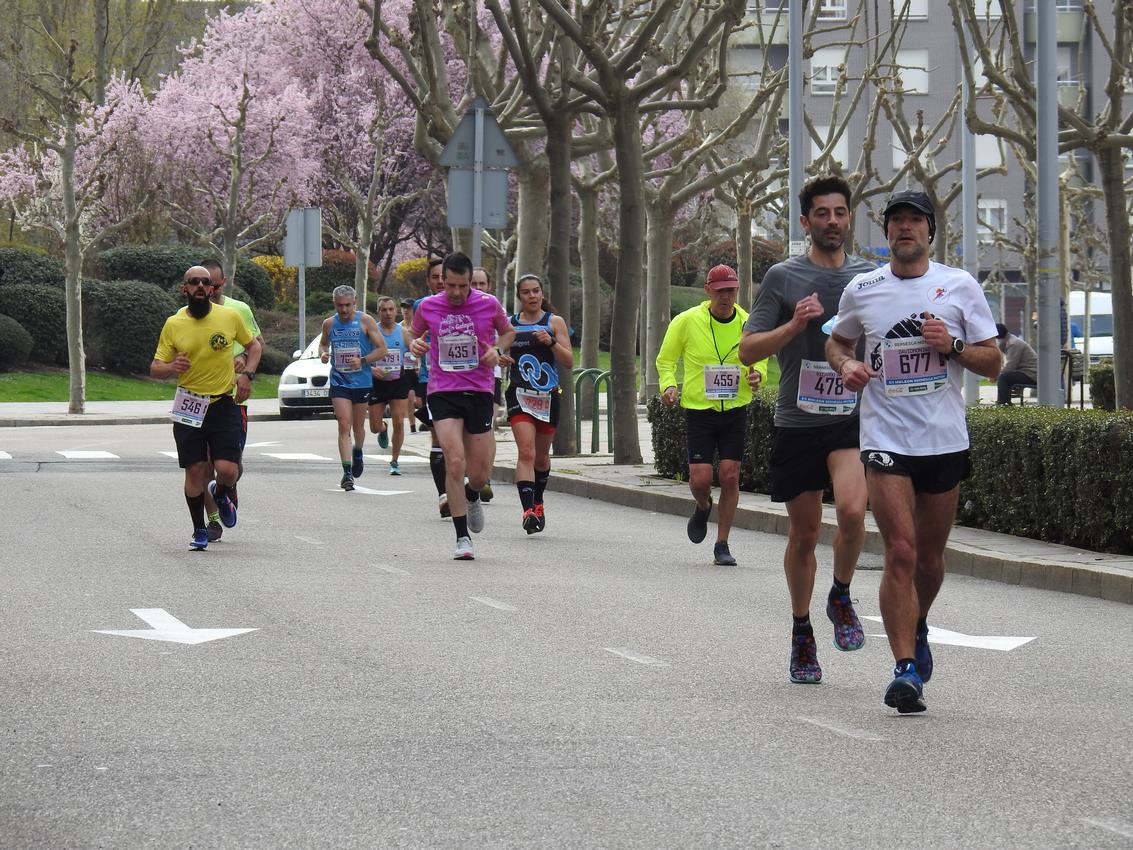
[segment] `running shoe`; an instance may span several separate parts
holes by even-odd
[[[237,509],[227,494],[222,498],[218,498],[216,494],[217,490],[217,485],[215,480],[208,482],[208,489],[216,504],[221,523],[227,528],[233,528],[237,523]]]
[[[707,524],[712,506],[712,500],[710,495],[708,508],[702,510],[694,504],[694,511],[687,524],[687,535],[691,542],[699,544],[705,539],[707,531]]]
[[[828,617],[834,625],[834,644],[840,651],[851,651],[859,649],[863,646],[865,638],[863,629],[848,594],[842,594],[835,598],[829,599],[826,611]]]
[[[888,706],[896,709],[901,714],[922,712],[926,710],[926,705],[923,698],[923,678],[919,675],[915,663],[905,662],[894,667],[894,678],[886,690],[884,697],[884,703]]]
[[[208,542],[215,542],[221,539],[223,532],[223,527],[218,521],[212,520],[207,523]]]
[[[378,433],[377,438],[378,444],[380,448],[385,449],[389,447],[389,443],[388,430],[383,430]]]
[[[933,671],[933,658],[928,639],[928,628],[926,623],[923,629],[917,628],[915,643],[915,656],[916,666],[922,682],[927,682],[931,679]]]
[[[353,491],[355,487],[353,475],[349,471],[345,471],[340,481],[340,486],[345,492]]]
[[[359,477],[363,474],[364,468],[364,459],[363,450],[359,448],[354,448],[352,454],[351,475],[355,478]]]
[[[389,467],[389,474],[392,476],[400,476],[401,474],[398,461],[395,460],[390,462]]]
[[[482,502],[490,502],[494,495],[490,482],[488,482],[480,489],[480,498]]]
[[[199,528],[194,530],[193,536],[189,545],[190,550],[197,551],[202,551],[207,549],[209,542],[209,536],[207,528]]]
[[[522,519],[522,526],[528,535],[536,533],[540,530],[539,525],[539,519],[534,509],[528,509],[523,512]]]
[[[736,566],[736,560],[731,554],[727,542],[717,542],[714,547],[714,564],[726,566]]]
[[[441,494],[438,498],[439,515],[443,519],[451,518],[451,511],[448,502],[447,494]]]
[[[474,554],[471,538],[466,536],[457,538],[456,547],[454,553],[454,560],[474,560]]]
[[[536,528],[536,532],[542,532],[546,527],[544,503],[535,503],[534,509],[538,522],[538,527]]]
[[[485,524],[485,520],[483,508],[480,500],[468,501],[467,512],[467,520],[469,532],[477,533],[482,532]]]
[[[813,632],[808,633],[793,633],[789,670],[790,680],[795,683],[806,684],[816,684],[821,682],[822,671],[817,658],[817,652]]]
[[[233,507],[238,510],[239,506],[238,495],[237,490],[235,484],[229,488],[228,492],[228,496],[232,503]]]

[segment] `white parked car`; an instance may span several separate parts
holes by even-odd
[[[309,413],[331,412],[332,408],[329,396],[329,384],[330,364],[321,362],[318,349],[320,337],[317,333],[304,352],[294,352],[295,359],[284,369],[279,380],[277,393],[280,413],[283,419],[294,419]]]

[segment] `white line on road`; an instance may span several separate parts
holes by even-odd
[[[429,462],[427,458],[424,458],[413,455],[401,455],[399,458],[399,464],[424,464]],[[389,456],[378,454],[365,454],[365,458],[371,460],[389,460]]]
[[[840,726],[822,721],[814,718],[800,716],[796,719],[845,737],[861,740],[874,741],[880,741],[884,739],[872,735],[863,731]]]
[[[373,489],[362,486],[356,484],[353,491],[368,495],[391,496],[411,493],[414,491],[396,490],[381,490]],[[326,488],[326,492],[339,492],[343,493],[348,492],[338,488]]]
[[[1127,838],[1133,838],[1133,825],[1112,820],[1081,818],[1082,822],[1114,833]]]
[[[372,566],[377,569],[385,572],[397,575],[409,576],[412,574],[402,569],[388,565],[373,564]]]
[[[995,650],[1007,652],[1022,646],[1036,639],[1035,637],[969,635],[935,627],[929,625],[928,632],[928,642],[935,644],[943,644],[963,647]],[[866,615],[863,619],[881,623],[883,618]]]
[[[62,450],[56,452],[68,459],[118,459],[119,456],[109,452],[100,450]]]
[[[503,611],[516,611],[517,609],[513,606],[503,602],[487,597],[481,597],[471,596],[470,599],[481,604]]]
[[[258,442],[250,443],[246,444],[245,448],[256,448],[276,446],[281,444],[278,442],[272,442]]]
[[[296,539],[309,544],[319,546],[325,545],[323,541],[320,541],[312,538],[295,535],[295,539]]]
[[[605,651],[634,662],[649,666],[666,667],[667,663],[659,659],[624,648],[610,648],[606,647]]]
[[[2,451],[0,451],[0,459],[12,459],[12,457],[9,453]]]
[[[176,451],[162,451],[159,453],[173,459],[177,459],[178,455]]]
[[[282,460],[306,460],[329,461],[331,458],[312,453],[300,452],[296,453],[260,453],[264,456]]]

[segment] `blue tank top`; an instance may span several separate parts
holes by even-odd
[[[554,338],[554,332],[551,326],[552,313],[546,310],[536,322],[529,324],[522,321],[518,313],[510,316],[510,322],[516,329],[516,335],[509,352],[514,361],[510,371],[510,382],[518,387],[544,392],[556,389],[559,383],[558,370],[552,348],[541,344],[534,337],[535,331],[544,330]]]
[[[361,314],[356,312],[354,317],[349,323],[342,323],[336,314],[333,318],[329,334],[329,340],[331,348],[331,386],[355,388],[372,388],[372,376],[369,366],[364,364],[359,370],[342,372],[339,367],[345,354],[352,353],[364,359],[373,349],[373,345],[361,324]]]
[[[428,383],[428,352],[419,358],[418,375],[418,381],[423,384]],[[417,299],[414,303],[414,311],[418,310],[421,304],[428,295]],[[424,339],[428,340],[428,333],[423,335]]]
[[[387,358],[390,352],[400,352],[400,357],[399,361],[401,365],[397,377],[399,377],[406,367],[405,362],[405,357],[408,352],[408,346],[404,344],[401,324],[395,324],[393,330],[387,333],[382,325],[379,323],[378,327],[385,341],[387,350]],[[384,365],[381,360],[373,365]],[[390,380],[396,380],[396,377],[391,377]]]

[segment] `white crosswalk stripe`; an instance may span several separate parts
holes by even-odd
[[[119,459],[119,456],[112,453],[100,450],[63,450],[55,452],[68,459]]]

